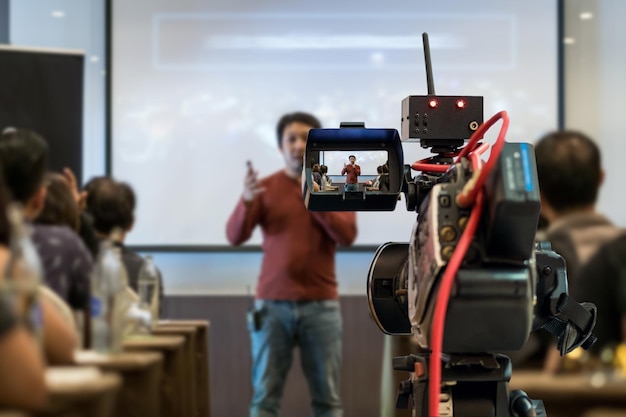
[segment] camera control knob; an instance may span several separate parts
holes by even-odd
[[[454,252],[455,246],[451,245],[446,245],[442,247],[441,251],[441,255],[444,260],[447,261],[451,258]]]
[[[441,194],[438,199],[441,207],[446,208],[450,207],[451,203],[451,199],[449,195],[445,194]]]
[[[442,241],[446,242],[450,242],[454,241],[457,235],[457,233],[454,227],[450,226],[443,226],[440,230],[440,237]]]

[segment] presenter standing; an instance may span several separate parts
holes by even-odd
[[[350,155],[349,158],[350,164],[344,164],[344,168],[342,170],[341,175],[347,175],[345,184],[344,188],[345,192],[354,192],[358,191],[358,176],[361,175],[361,171],[360,166],[356,164],[356,155]]]
[[[310,129],[322,127],[313,115],[298,112],[285,115],[279,121],[277,127],[278,146],[285,163],[284,168],[261,180],[250,162],[245,179],[243,193],[228,221],[225,232],[231,245],[239,245],[248,240],[256,226],[260,225],[263,237],[263,260],[256,290],[255,307],[249,314],[248,324],[251,338],[253,395],[250,407],[250,417],[277,417],[285,381],[292,362],[293,349],[297,345],[300,349],[302,369],[307,380],[312,400],[313,416],[318,417],[343,417],[342,405],[339,395],[339,378],[341,363],[342,325],[335,272],[335,254],[337,245],[350,246],[357,236],[356,215],[351,212],[309,212],[303,204],[301,181],[307,137]]]

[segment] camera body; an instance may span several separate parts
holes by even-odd
[[[520,349],[530,333],[533,316],[532,302],[536,284],[535,271],[531,269],[533,253],[533,241],[540,210],[538,187],[532,146],[528,144],[505,144],[499,161],[489,178],[485,212],[457,277],[453,294],[449,304],[444,337],[444,351],[461,353],[512,350]],[[388,243],[378,249],[371,264],[368,279],[368,298],[372,314],[382,331],[389,334],[414,334],[422,347],[427,349],[433,308],[440,278],[457,244],[471,211],[459,206],[455,199],[473,175],[467,161],[458,164],[446,173],[432,178],[430,188],[425,192],[424,177],[412,180],[411,184],[424,195],[418,210],[418,220],[411,235],[409,244]],[[387,149],[391,188],[385,193],[316,192],[309,183],[306,199],[310,210],[389,210],[395,207],[399,193],[408,190],[408,167],[403,167],[403,153],[399,136],[394,129],[367,129],[362,126],[336,129],[312,129],[308,137],[306,160],[320,160],[314,152],[334,150],[356,151]],[[433,97],[423,97],[425,103]],[[307,172],[307,182],[312,176]]]
[[[448,306],[444,330],[443,351],[461,353],[492,352],[521,349],[527,338],[532,324],[532,303],[535,285],[534,272],[530,269],[534,236],[526,234],[525,230],[536,230],[540,208],[536,172],[524,170],[523,166],[533,166],[534,153],[519,151],[531,145],[506,143],[499,160],[489,177],[491,185],[487,189],[484,213],[457,275]],[[430,327],[439,281],[458,243],[470,215],[469,209],[461,207],[456,201],[472,174],[466,161],[457,164],[432,189],[421,205],[417,224],[409,248],[408,310],[413,332],[422,348],[429,348]],[[508,225],[505,233],[500,228],[502,224]],[[530,159],[521,163],[520,158]]]

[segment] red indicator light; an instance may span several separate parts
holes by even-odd
[[[438,101],[434,99],[430,99],[432,100],[429,100],[428,104],[430,108],[436,108],[438,105]]]
[[[456,104],[457,108],[461,109],[466,107],[466,102],[464,100],[460,99],[456,101]]]

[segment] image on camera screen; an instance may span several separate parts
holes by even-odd
[[[320,189],[313,192],[384,192],[388,185],[386,178],[388,174],[388,151],[361,151],[321,151],[319,157],[319,163],[311,165],[311,172],[313,181],[318,183]]]

